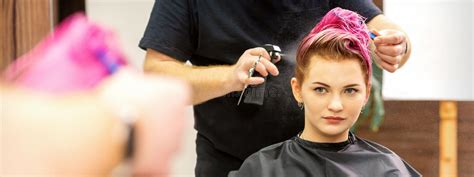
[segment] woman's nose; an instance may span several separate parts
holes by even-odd
[[[336,95],[332,97],[328,106],[328,109],[333,112],[339,112],[343,110],[343,106],[340,98],[338,95]]]

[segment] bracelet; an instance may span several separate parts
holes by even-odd
[[[408,50],[408,42],[405,42],[405,50],[403,54],[405,54],[403,55],[407,54]]]
[[[133,154],[134,148],[135,122],[139,115],[138,110],[135,106],[126,102],[118,102],[117,100],[113,99],[112,95],[107,93],[100,95],[99,100],[106,110],[107,109],[111,116],[118,120],[120,125],[118,128],[114,128],[114,133],[116,133],[120,138],[121,143],[123,143],[125,148],[123,154],[125,158],[130,158]]]
[[[126,128],[126,133],[125,152],[124,157],[126,158],[130,158],[133,156],[135,136],[135,126],[136,119],[138,115],[136,111],[136,110],[129,106],[124,106],[124,105],[118,110],[117,111],[117,115],[120,120],[125,124]]]

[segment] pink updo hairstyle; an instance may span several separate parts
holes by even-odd
[[[365,18],[354,12],[340,8],[334,8],[326,14],[323,18],[310,32],[301,42],[297,51],[296,61],[297,65],[295,75],[300,85],[303,83],[305,72],[308,71],[308,66],[312,55],[318,55],[328,60],[340,61],[349,58],[359,58],[362,70],[365,74],[365,79],[368,89],[370,89],[371,83],[371,77],[372,73],[371,60],[369,53],[369,32],[367,27],[365,24]]]

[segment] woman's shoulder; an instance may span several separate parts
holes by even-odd
[[[287,153],[293,149],[295,144],[294,138],[292,138],[282,142],[276,143],[269,146],[263,148],[258,151],[250,156],[248,159],[252,157],[261,159],[274,160],[278,159],[279,158],[283,155]]]
[[[241,166],[238,171],[233,171],[229,173],[228,177],[252,177],[254,176],[265,177],[269,175],[273,176],[284,175],[282,174],[273,174],[277,169],[282,167],[290,153],[290,152],[294,145],[294,138],[288,140],[271,145],[261,149],[248,157]]]
[[[379,163],[386,162],[384,163],[389,163],[398,169],[399,169],[402,174],[412,176],[421,176],[421,174],[406,161],[392,150],[376,142],[358,137],[356,137],[357,139],[356,143],[358,148],[363,149],[363,151],[367,151],[372,152],[376,154],[380,154],[379,157],[385,157],[383,158],[377,158],[379,162]],[[386,159],[385,161],[381,159]]]
[[[395,154],[392,150],[376,142],[362,138],[356,136],[356,144],[361,147],[365,149],[365,150],[377,152],[391,154]]]

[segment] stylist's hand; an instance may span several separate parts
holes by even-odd
[[[260,75],[264,76],[271,75],[275,76],[279,74],[277,67],[271,62],[270,57],[266,50],[260,47],[256,48],[248,49],[243,53],[236,64],[231,67],[232,71],[229,77],[230,77],[231,84],[234,91],[239,91],[243,90],[246,84],[251,85],[256,85],[261,84],[265,81],[263,77],[249,77],[249,71],[257,61],[261,55],[261,58],[256,67],[256,72],[260,73]]]
[[[372,30],[372,33],[376,34],[377,37],[374,40],[375,48],[374,52],[379,57],[375,57],[375,61],[377,65],[387,71],[392,73],[399,69],[399,68],[403,63],[402,59],[407,52],[408,48],[407,42],[407,38],[405,33],[397,30],[388,29],[384,30],[379,30],[381,31]]]
[[[118,111],[125,111],[136,117],[135,124],[135,137],[133,157],[133,176],[157,176],[164,177],[168,176],[172,159],[179,148],[184,129],[187,106],[190,102],[191,94],[189,86],[185,82],[169,77],[150,75],[143,74],[133,70],[124,68],[105,81],[99,90],[100,98],[113,109]]]

